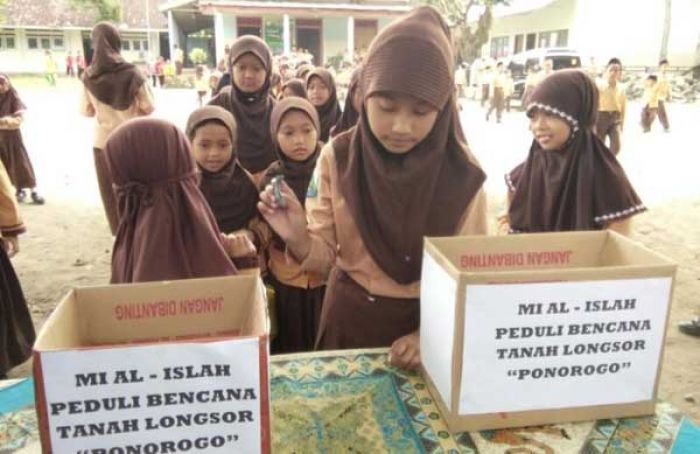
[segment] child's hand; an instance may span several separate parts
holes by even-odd
[[[389,362],[391,365],[399,368],[412,370],[420,366],[421,362],[420,353],[420,339],[418,331],[417,331],[400,338],[393,343],[390,349],[389,356]]]
[[[305,210],[287,183],[283,181],[281,184],[281,195],[285,203],[285,207],[279,206],[275,200],[273,185],[267,185],[260,195],[260,201],[257,206],[259,210],[269,224],[285,242],[290,243],[298,242],[304,238],[307,233],[307,223]]]
[[[18,237],[4,237],[0,238],[0,247],[2,247],[10,258],[16,255],[20,250]]]
[[[257,252],[255,247],[246,234],[228,234],[230,235],[221,234],[221,238],[225,248],[230,257],[235,258],[255,256]]]

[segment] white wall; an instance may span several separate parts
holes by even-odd
[[[569,29],[569,46],[582,52],[584,63],[591,55],[600,64],[615,56],[621,58],[625,66],[656,66],[660,55],[664,14],[664,0],[558,0],[545,7],[526,13],[494,19],[490,37],[509,36],[511,50],[514,43],[514,35],[562,29]],[[700,30],[700,0],[673,0],[668,56],[673,66],[689,66],[694,63]],[[490,41],[482,49],[482,56],[490,55]]]

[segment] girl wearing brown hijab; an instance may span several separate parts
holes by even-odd
[[[271,346],[273,353],[288,353],[312,350],[317,333],[325,288],[323,277],[315,273],[309,273],[302,269],[297,261],[287,255],[285,242],[278,236],[276,236],[267,249],[269,259],[268,268],[270,272],[269,281],[275,290],[275,297],[278,326],[278,334]],[[277,104],[272,114],[271,128],[279,160],[268,167],[262,182],[264,188],[275,176],[282,175],[303,207],[304,206],[310,182],[322,145],[318,140],[320,128],[318,116],[314,107],[307,100],[297,97],[288,97]]]
[[[26,197],[25,188],[30,188],[32,201],[36,204],[43,204],[44,200],[36,190],[36,180],[33,167],[23,142],[20,128],[23,118],[23,114],[26,108],[6,74],[0,73],[0,160],[9,174],[10,180],[17,190],[16,196],[18,201],[22,202]]]
[[[267,186],[261,196],[260,210],[287,245],[287,251],[301,262],[302,269],[323,274],[330,272],[316,345],[321,349],[391,347],[391,363],[401,367],[417,367],[420,362],[418,330],[420,322],[419,292],[423,237],[486,233],[485,195],[482,190],[485,175],[470,153],[461,133],[453,87],[453,61],[448,28],[439,13],[433,7],[419,7],[407,16],[384,29],[374,40],[364,63],[360,85],[364,98],[357,127],[337,137],[322,149],[307,197],[309,223],[293,191],[286,186],[283,191],[284,208],[275,201],[273,188]]]
[[[274,106],[274,101],[270,94],[271,85],[272,57],[270,49],[262,39],[247,34],[237,39],[231,47],[229,63],[229,70],[232,76],[232,85],[223,89],[209,104],[222,107],[232,113],[238,126],[239,132],[236,147],[239,161],[243,167],[251,173],[257,182],[266,168],[275,160],[274,147],[270,132],[270,115]]]
[[[352,74],[348,89],[342,114],[331,131],[331,137],[334,137],[346,131],[355,126],[359,118],[360,105],[362,104],[362,97],[361,93],[358,89],[361,71],[361,68],[356,68]]]
[[[283,84],[279,99],[282,99],[293,96],[299,97],[307,100],[307,94],[306,85],[302,79],[294,78],[289,80]]]
[[[112,283],[123,283],[221,276],[235,274],[236,269],[228,257],[242,255],[219,231],[214,217],[197,185],[195,162],[186,137],[177,127],[165,121],[153,119],[135,119],[124,124],[111,134],[105,149],[108,167],[114,180],[121,215],[112,256]]]
[[[218,106],[208,106],[195,110],[189,117],[186,130],[200,174],[199,186],[215,217],[219,230],[227,234],[246,235],[252,241],[259,241],[256,232],[260,223],[256,207],[258,200],[258,190],[251,175],[241,166],[238,160],[235,145],[238,132],[236,123],[231,113]],[[241,268],[258,267],[257,258],[252,257],[253,260],[235,260],[237,267]]]
[[[539,232],[612,229],[628,234],[630,217],[646,210],[627,178],[626,174],[614,155],[593,132],[598,106],[598,90],[590,77],[580,70],[562,70],[547,76],[533,91],[526,110],[534,137],[527,160],[505,177],[510,191],[509,223],[511,232]]]
[[[19,252],[19,246],[18,235],[26,231],[20,217],[13,187],[3,164],[0,161],[0,379],[7,378],[6,373],[11,369],[27,360],[31,355],[33,343],[35,339],[35,332],[29,310],[18,279],[13,268],[10,258]]]
[[[323,68],[317,68],[309,72],[306,81],[306,87],[309,101],[314,105],[317,110],[321,126],[320,141],[326,143],[330,136],[331,128],[336,124],[342,113],[338,102],[336,85],[332,74],[327,70]]]
[[[96,118],[93,149],[97,178],[105,212],[113,235],[115,235],[119,221],[116,198],[112,187],[113,181],[108,171],[104,153],[104,148],[109,134],[121,124],[132,118],[152,113],[154,109],[152,96],[144,77],[135,66],[125,61],[121,55],[121,37],[116,27],[106,22],[100,22],[92,29],[92,40],[94,51],[93,59],[82,77],[83,86],[80,109],[83,115]]]

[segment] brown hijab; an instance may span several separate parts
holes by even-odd
[[[209,204],[215,217],[220,231],[230,233],[247,227],[248,223],[257,215],[258,190],[250,174],[238,162],[236,151],[234,147],[234,152],[229,163],[217,172],[211,172],[198,165],[201,176],[199,187]],[[231,113],[218,106],[206,106],[195,111],[189,116],[186,132],[191,142],[194,138],[197,128],[207,122],[216,122],[226,127],[229,131],[232,143],[236,144],[237,130],[235,121]]]
[[[282,120],[287,113],[292,110],[297,110],[306,114],[312,122],[316,130],[320,135],[320,124],[316,110],[312,104],[305,99],[297,97],[288,97],[279,102],[273,111],[270,128],[275,145],[278,161],[274,163],[268,168],[260,186],[265,187],[275,175],[283,174],[286,182],[294,192],[301,203],[305,203],[309,183],[315,168],[322,144],[318,143],[314,152],[307,160],[300,162],[288,158],[281,149],[277,140],[277,134],[280,128]]]
[[[237,39],[231,48],[229,63],[232,85],[224,88],[218,95],[209,102],[210,105],[220,106],[232,113],[239,128],[239,132],[236,146],[239,162],[244,168],[252,173],[257,173],[264,170],[275,160],[274,147],[269,129],[270,115],[275,103],[270,94],[272,63],[272,57],[270,49],[262,39],[251,35],[246,35]],[[266,70],[266,80],[261,90],[255,93],[246,93],[238,89],[233,78],[233,66],[237,60],[245,54],[253,54],[261,61]]]
[[[282,95],[286,89],[290,90],[295,94],[292,96],[295,96],[306,99],[307,98],[306,83],[301,79],[297,78],[293,78],[284,83],[281,93]]]
[[[125,122],[111,134],[105,148],[108,166],[114,181],[118,199],[121,221],[117,231],[112,259],[112,283],[122,283],[220,276],[235,274],[236,270],[225,252],[214,217],[197,186],[195,163],[186,137],[177,127],[163,120],[140,118]]]
[[[327,101],[321,106],[316,107],[321,126],[320,141],[326,143],[330,136],[331,129],[338,121],[342,113],[338,102],[336,85],[332,74],[327,70],[323,68],[316,68],[308,73],[306,80],[306,87],[308,92],[308,87],[311,81],[314,77],[318,78],[328,87],[330,95]]]
[[[121,46],[121,37],[116,27],[107,22],[100,22],[92,29],[92,39],[94,50],[94,54],[91,64],[86,70],[82,80],[87,89],[91,93],[101,102],[108,105],[117,110],[126,110],[131,106],[145,79],[139,70],[132,64],[126,62],[120,54]]]
[[[331,131],[331,136],[334,137],[346,131],[355,126],[359,118],[359,114],[354,105],[354,99],[358,90],[359,83],[361,72],[361,67],[355,69],[352,74],[345,100],[344,107],[341,115],[337,122]]]
[[[597,136],[593,133],[598,105],[598,91],[590,77],[580,70],[560,70],[548,76],[533,91],[527,107],[528,116],[538,109],[562,118],[571,126],[572,134],[563,149],[558,151],[545,151],[533,140],[527,160],[508,175],[514,188],[509,214],[512,232],[540,232],[602,229],[609,222],[626,218],[646,209],[633,189],[617,159]]]
[[[340,189],[348,204],[364,243],[375,262],[397,283],[406,284],[417,281],[420,277],[424,236],[447,236],[456,234],[468,206],[483,184],[486,176],[471,155],[461,132],[453,87],[453,57],[447,28],[438,12],[433,8],[424,6],[415,9],[405,17],[384,29],[373,41],[363,67],[360,83],[364,99],[357,127],[337,137],[333,142],[338,168]],[[406,154],[399,155],[388,152],[371,132],[365,109],[366,100],[377,92],[396,92],[413,96],[429,103],[439,110],[435,124],[426,138]]]
[[[27,108],[20,98],[18,93],[12,85],[9,76],[3,73],[0,73],[0,79],[3,79],[8,84],[9,90],[5,93],[0,95],[0,117],[15,115],[20,113]]]
[[[308,63],[302,63],[297,69],[295,73],[295,77],[301,79],[305,81],[309,72],[313,69],[314,69],[314,66]]]

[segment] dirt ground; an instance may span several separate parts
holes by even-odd
[[[21,252],[14,260],[36,324],[39,329],[59,300],[71,287],[106,284],[109,280],[112,240],[99,201],[92,161],[90,120],[77,116],[78,84],[63,81],[55,91],[31,84],[17,86],[30,109],[23,130],[29,151],[34,161],[41,187],[48,201],[45,206],[22,205],[22,213],[29,230],[21,239]],[[678,332],[676,325],[700,310],[700,187],[697,176],[697,142],[694,138],[700,105],[671,105],[670,114],[674,130],[668,135],[657,130],[645,136],[639,131],[634,104],[630,109],[636,116],[627,122],[621,160],[642,198],[650,208],[649,213],[639,216],[635,223],[633,238],[654,250],[671,258],[679,264],[674,298],[667,335],[659,395],[700,422],[700,339],[686,336]],[[475,102],[465,103],[462,120],[472,148],[489,175],[488,187],[492,220],[502,208],[505,193],[501,175],[525,156],[530,142],[523,113],[506,114],[503,124],[485,123],[482,111]],[[156,92],[158,110],[155,115],[167,118],[182,126],[188,113],[194,108],[194,91]],[[17,376],[29,373],[27,365],[14,370],[11,375]]]

